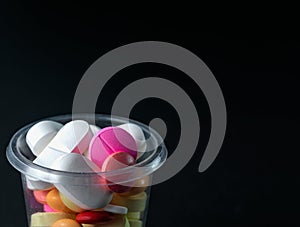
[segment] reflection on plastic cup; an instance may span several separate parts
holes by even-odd
[[[164,144],[154,144],[161,140],[160,136],[152,129],[145,125],[135,121],[129,120],[131,122],[139,126],[144,134],[145,138],[151,138],[146,141],[153,147],[157,147],[153,151],[142,154],[137,160],[136,164],[120,169],[104,172],[71,172],[54,170],[34,164],[32,158],[28,153],[28,147],[26,143],[26,133],[33,124],[28,125],[19,130],[12,138],[7,149],[7,157],[12,166],[21,172],[25,201],[27,217],[29,226],[50,226],[58,220],[63,219],[76,219],[76,215],[83,212],[84,217],[97,220],[101,222],[101,226],[121,226],[124,222],[124,226],[128,226],[130,222],[137,222],[145,227],[148,207],[151,179],[152,174],[166,161],[167,155],[167,151]],[[129,121],[120,117],[113,117],[106,115],[96,115],[96,125],[103,128],[113,125],[121,125]],[[31,181],[50,186],[45,188],[49,194],[45,195],[47,199],[46,204],[37,199],[34,192],[34,185],[30,184]],[[110,188],[108,184],[112,184],[123,185],[132,188],[123,193],[114,193],[112,191],[102,192]],[[74,115],[63,115],[50,118],[49,119],[64,124],[74,119]],[[107,196],[106,203],[100,203],[102,207],[97,207],[97,197],[94,202],[92,197],[97,196],[97,189],[102,196]],[[89,115],[77,115],[76,118],[88,121]],[[82,221],[81,226],[90,226],[90,221]],[[122,210],[122,214],[118,214],[118,210]],[[109,203],[109,209],[104,208]],[[94,206],[87,206],[92,202]],[[124,211],[128,212],[128,216],[126,215]]]

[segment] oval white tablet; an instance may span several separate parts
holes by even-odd
[[[145,137],[143,131],[138,125],[131,123],[127,123],[117,126],[117,127],[121,128],[128,132],[134,139],[137,145],[138,153],[138,157],[143,153],[146,151],[147,146]]]
[[[103,210],[109,212],[117,214],[127,214],[128,210],[126,207],[120,206],[109,204],[103,208]]]
[[[58,132],[63,126],[63,125],[57,122],[46,120],[48,121],[43,121],[39,122],[31,127],[28,131],[26,137],[26,142],[29,147],[34,155],[37,156],[41,153]]]
[[[101,130],[101,128],[95,125],[90,125],[90,129],[93,134],[94,135]]]
[[[88,123],[82,120],[76,120],[68,123],[61,128],[57,134],[53,139],[47,146],[53,149],[60,150],[66,153],[78,153],[82,154],[88,147],[91,140],[93,136],[91,132],[90,127]]]
[[[58,132],[63,126],[63,124],[56,122],[48,120],[44,121],[39,122],[31,127],[28,131],[26,135],[26,142],[29,147],[34,155],[37,156],[41,153]],[[26,175],[26,180],[27,188],[31,190],[47,190],[53,188],[53,184],[46,182],[41,181],[37,179],[27,176]]]
[[[61,128],[55,136],[46,147],[33,162],[34,163],[46,167],[50,167],[55,160],[63,155],[67,153],[78,153],[82,154],[87,150],[90,142],[93,136],[88,123],[84,121],[80,120],[76,120],[68,123]]]
[[[101,129],[101,128],[95,125],[90,125],[90,129],[93,135],[93,136],[98,133]],[[89,149],[87,149],[83,154],[84,156],[90,160],[91,160]]]
[[[55,184],[56,188],[65,196],[75,204],[81,208],[87,210],[95,209],[105,207],[112,199],[113,194],[103,186],[99,184],[86,183],[81,185],[76,184],[72,185],[68,184],[64,185],[63,183],[61,184]],[[100,172],[99,167],[91,161],[83,156],[79,154],[73,153],[69,153],[71,154],[66,154],[57,159],[51,166],[52,169],[71,172],[80,172],[84,173],[91,172]],[[99,181],[100,183],[100,176]]]
[[[27,188],[31,190],[48,190],[54,187],[53,184],[47,182],[41,181],[37,179],[27,176],[26,175],[26,180]]]

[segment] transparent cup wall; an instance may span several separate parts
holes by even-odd
[[[89,176],[92,180],[94,178],[90,172],[86,175],[80,176],[79,173],[68,173],[60,171],[51,170],[36,165],[32,163],[33,159],[35,158],[30,151],[25,141],[26,134],[28,130],[34,123],[33,123],[19,130],[13,137],[7,149],[7,156],[9,161],[15,168],[21,172],[22,181],[28,222],[28,226],[31,226],[31,216],[38,212],[44,212],[44,205],[37,201],[33,193],[33,190],[28,189],[26,179],[26,177],[33,177],[36,179],[53,184],[56,183],[67,183],[71,187],[80,187],[84,190],[88,185],[95,184],[93,180],[89,181]],[[133,167],[135,170],[130,169],[126,171],[134,171],[139,170],[139,174],[133,176],[134,180],[127,182],[134,182],[140,178],[147,178],[149,181],[149,185],[151,185],[152,174],[165,162],[167,155],[167,151],[164,144],[158,142],[162,140],[154,130],[143,124],[130,120],[130,122],[137,124],[141,127],[147,140],[147,145],[153,146],[155,144],[156,149],[146,152],[137,159],[137,164]],[[150,195],[150,186],[148,186],[145,191],[138,194],[139,195],[126,196],[115,193],[113,193],[113,198],[111,203],[115,205],[121,205],[126,206],[127,199],[130,199],[135,196],[146,197],[145,205],[129,207],[128,206],[127,225],[119,225],[122,226],[129,226],[130,222],[132,226],[146,226],[146,220]],[[96,125],[102,128],[113,125],[119,125],[128,122],[127,119],[116,117],[112,117],[105,115],[96,115]],[[46,119],[57,121],[62,123],[66,123],[72,120],[71,115],[65,115]],[[83,119],[89,121],[92,119],[89,115],[78,115],[75,119]],[[119,176],[124,175],[124,171],[121,169],[112,175]],[[96,176],[107,176],[111,173],[95,173]],[[78,182],[78,179],[84,179],[84,184],[71,182]],[[110,226],[108,221],[106,224],[96,226]],[[103,183],[99,186],[103,187]]]
[[[39,212],[44,212],[44,208],[43,205],[36,200],[33,194],[33,190],[28,189],[27,187],[26,178],[24,174],[21,174],[25,203],[26,210],[27,216],[28,226],[30,226],[31,216],[31,215],[36,213]],[[136,223],[138,223],[142,222],[142,226],[146,226],[146,222],[148,207],[150,195],[150,191],[151,187],[149,186],[145,191],[147,198],[146,204],[144,210],[140,212],[132,212],[128,211],[129,213],[128,212],[129,224],[132,219],[133,218]],[[134,214],[132,215],[130,217],[130,214]],[[106,223],[109,224],[109,223],[110,222]]]

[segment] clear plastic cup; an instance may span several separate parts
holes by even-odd
[[[51,120],[59,122],[63,124],[75,119],[80,119],[85,120],[91,123],[95,120],[95,124],[101,128],[119,125],[130,122],[138,125],[142,129],[147,141],[147,147],[153,147],[155,148],[142,154],[137,160],[136,164],[128,167],[107,172],[79,173],[60,171],[51,169],[37,165],[32,162],[35,157],[31,152],[25,141],[27,131],[37,122],[32,123],[20,129],[12,138],[7,148],[7,157],[12,166],[18,170],[21,174],[28,222],[28,226],[32,226],[31,221],[33,215],[39,212],[45,212],[45,206],[38,201],[34,195],[34,191],[28,188],[30,182],[37,182],[56,187],[63,185],[64,188],[71,188],[75,190],[88,191],[91,186],[107,187],[107,181],[98,181],[103,178],[110,179],[111,184],[118,184],[130,186],[134,185],[142,179],[148,181],[148,187],[135,187],[136,191],[131,195],[113,193],[112,204],[122,206],[127,206],[128,210],[128,214],[122,216],[122,222],[111,224],[109,223],[118,220],[112,218],[112,220],[94,226],[131,226],[146,226],[146,219],[150,194],[151,176],[165,161],[167,157],[167,150],[161,138],[157,132],[151,128],[141,123],[123,118],[119,117],[98,114],[94,115],[82,114],[84,115],[62,115],[40,120]],[[81,211],[71,211],[72,218]],[[87,196],[91,195],[88,192]]]

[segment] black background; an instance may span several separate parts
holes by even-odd
[[[136,79],[149,76],[160,75],[178,84],[190,95],[199,113],[202,133],[198,148],[192,159],[184,169],[173,178],[152,188],[148,226],[299,226],[299,189],[298,170],[299,100],[299,58],[300,42],[295,33],[290,31],[268,30],[268,24],[259,29],[245,26],[243,30],[218,29],[212,26],[214,31],[204,31],[203,25],[207,22],[200,19],[197,13],[179,13],[167,14],[155,12],[145,13],[141,11],[135,14],[110,11],[105,8],[72,4],[67,6],[40,5],[20,2],[1,7],[0,26],[0,79],[1,122],[0,131],[1,155],[1,226],[25,226],[25,215],[19,175],[6,161],[5,150],[10,138],[17,129],[31,122],[44,117],[71,112],[73,96],[78,83],[86,69],[103,54],[117,47],[136,41],[155,40],[173,43],[186,48],[199,56],[210,68],[221,86],[226,102],[228,117],[227,133],[221,152],[211,167],[203,173],[198,173],[198,167],[209,136],[210,118],[207,104],[201,91],[186,75],[170,67],[156,64],[141,64],[124,69],[113,77],[101,94],[102,100],[97,103],[97,112],[109,113],[114,99],[120,90]],[[164,102],[153,98],[137,104],[131,114],[132,118],[148,123],[153,117],[161,117],[166,121],[169,128],[166,143],[172,153],[179,135],[179,125],[178,116],[172,107]]]

